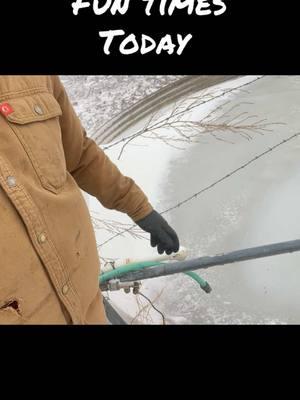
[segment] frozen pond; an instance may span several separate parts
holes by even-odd
[[[117,160],[122,143],[106,151],[124,174],[131,176],[142,187],[157,210],[161,211],[173,206],[240,166],[252,158],[300,130],[300,76],[268,76],[250,84],[243,90],[208,105],[212,108],[225,102],[224,110],[239,104],[232,113],[247,112],[258,120],[266,118],[268,123],[277,122],[283,125],[274,125],[271,132],[251,133],[251,141],[235,132],[223,131],[218,140],[207,133],[200,143],[184,144],[184,150],[179,150],[154,140],[138,139],[126,147],[121,159]],[[300,212],[298,205],[300,200],[300,139],[296,138],[278,148],[200,196],[165,215],[170,224],[177,230],[182,245],[189,249],[189,258],[215,254],[260,245],[299,238]],[[300,323],[300,253],[211,268],[200,273],[214,289],[210,295],[206,294],[192,281],[184,275],[179,275],[146,281],[142,291],[154,299],[159,295],[155,303],[171,323],[201,324],[214,323],[234,324],[239,323]],[[132,238],[127,235],[115,239],[101,248],[101,256],[117,258],[144,256],[155,254],[146,240]],[[110,297],[116,306],[134,317],[136,300],[134,296],[121,293],[111,293]],[[98,211],[101,218],[130,223],[129,218],[119,213],[105,210],[94,199],[90,199],[90,209]],[[195,108],[190,115],[190,119],[197,120],[209,109],[207,105]],[[96,235],[100,244],[113,234],[101,231]],[[124,137],[136,131],[145,121],[125,132]],[[153,313],[153,322],[159,322],[161,318]],[[249,76],[238,80],[243,83]],[[232,83],[221,86],[229,87]]]

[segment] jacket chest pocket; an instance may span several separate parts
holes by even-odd
[[[7,121],[21,143],[43,187],[51,192],[58,193],[62,188],[65,182],[67,173],[66,168],[66,164],[60,128],[59,117],[62,113],[61,107],[52,94],[47,92],[11,99],[8,102],[12,112],[6,116]]]

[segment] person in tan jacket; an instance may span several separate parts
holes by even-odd
[[[69,100],[65,89],[57,76],[0,76],[0,272],[0,324],[106,324],[107,322],[98,281],[100,266],[95,237],[88,209],[80,189],[96,197],[104,207],[124,212],[143,229],[151,234],[151,246],[157,246],[159,254],[179,251],[179,242],[176,233],[153,208],[144,193],[131,178],[124,176],[99,147],[87,135]]]

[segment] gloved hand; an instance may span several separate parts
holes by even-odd
[[[157,212],[154,209],[149,215],[138,221],[135,222],[140,228],[147,232],[151,234],[151,246],[153,247],[157,246],[158,253],[162,255],[165,251],[169,256],[173,252],[177,252],[179,249],[179,240],[177,235],[175,231],[170,227],[165,219]]]

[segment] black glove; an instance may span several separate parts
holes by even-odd
[[[157,212],[154,209],[149,215],[142,219],[135,222],[139,227],[145,231],[151,234],[151,246],[153,247],[157,246],[158,253],[163,255],[164,251],[169,255],[173,252],[177,252],[179,249],[179,240],[177,235],[175,231],[170,227],[165,219]]]

